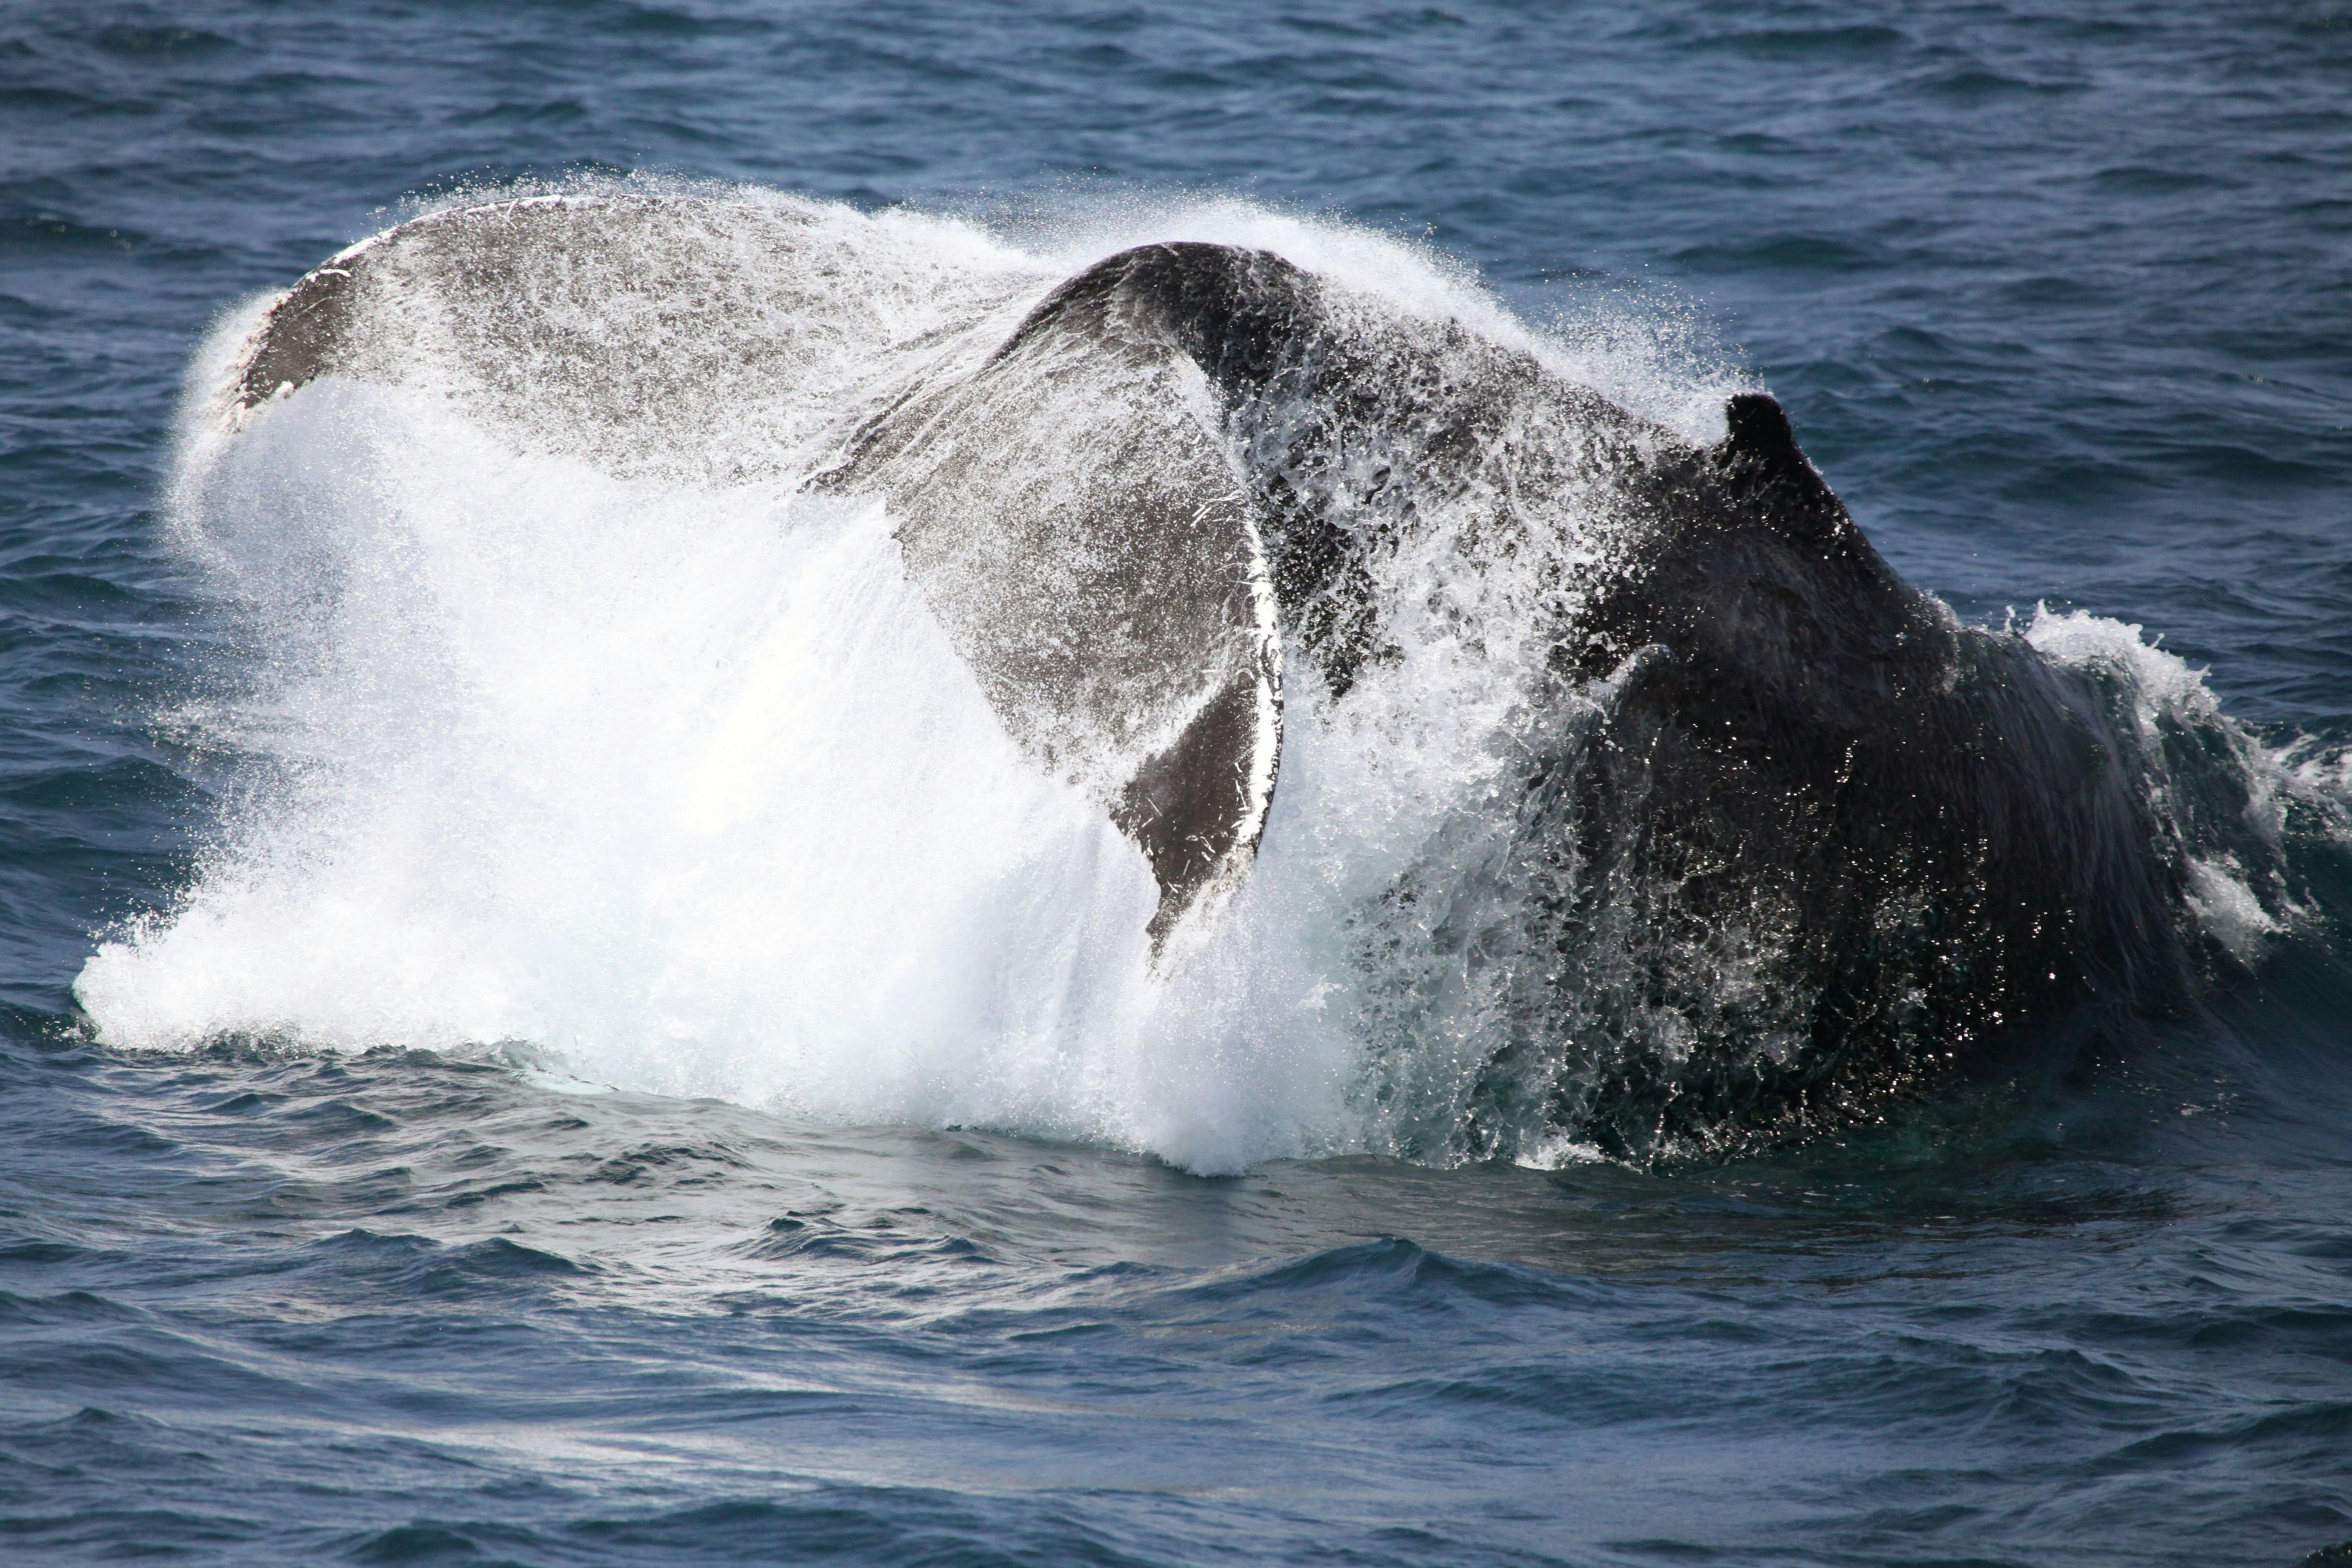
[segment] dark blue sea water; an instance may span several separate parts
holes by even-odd
[[[2288,843],[2301,909],[2191,1013],[2039,1047],[1985,1083],[1859,1131],[1728,1163],[1432,1166],[1345,1152],[1195,1176],[1177,1144],[961,1116],[953,1084],[877,1121],[833,1065],[827,1096],[699,1067],[656,1022],[612,1026],[636,1087],[575,1081],[562,1027],[434,1051],[333,1010],[395,969],[405,997],[455,986],[393,921],[228,943],[219,963],[342,955],[267,1028],[226,1029],[152,976],[132,1044],[82,1014],[72,988],[95,951],[144,912],[183,910],[253,778],[202,714],[268,658],[166,522],[182,379],[221,314],[447,192],[615,175],[744,183],[1015,237],[1086,215],[1228,203],[1402,240],[1466,267],[1527,321],[1618,322],[1666,359],[1766,385],[1888,559],[1972,621],[2079,613],[2143,627],[2242,725],[2279,788],[2340,801],[2352,731],[2352,13],[2326,0],[2214,5],[1701,3],[1364,8],[578,4],[14,4],[0,23],[0,1561],[362,1563],[2274,1564],[2352,1559],[2352,866],[2326,832]],[[546,941],[577,953],[584,1014],[697,984],[647,969],[637,936],[583,917]],[[482,890],[453,871],[409,892],[418,923]],[[433,868],[502,863],[496,821]],[[739,1034],[797,1001],[751,987]]]

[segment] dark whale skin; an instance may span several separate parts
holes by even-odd
[[[1152,944],[1247,870],[1277,781],[1283,649],[1339,703],[1369,669],[1402,656],[1384,628],[1380,575],[1439,500],[1488,489],[1522,497],[1473,530],[1495,555],[1543,543],[1545,494],[1598,485],[1625,519],[1627,547],[1580,585],[1575,612],[1546,629],[1554,696],[1605,685],[1612,694],[1599,724],[1568,728],[1524,774],[1509,854],[1525,893],[1506,947],[1517,1008],[1470,1104],[1471,1136],[1536,1115],[1620,1156],[1738,1147],[1873,1117],[1890,1099],[1948,1084],[1991,1042],[2098,1009],[2166,1009],[2188,998],[2215,955],[2184,916],[2182,858],[2153,816],[2138,755],[2096,683],[2010,637],[1965,626],[1893,573],[1801,450],[1781,406],[1761,394],[1731,398],[1720,443],[1694,444],[1453,321],[1369,325],[1329,284],[1269,251],[1171,242],[1115,254],[1056,286],[978,367],[951,384],[912,390],[867,420],[813,482],[840,491],[880,490],[904,510],[907,562],[1008,726],[1047,767],[1069,769],[1071,732],[1134,721],[1108,712],[1102,670],[1164,687],[1165,744],[1101,788],[1106,811],[1144,852],[1161,890]],[[253,409],[346,363],[370,269],[442,249],[476,272],[524,264],[535,235],[581,222],[583,205],[513,205],[416,219],[312,272],[274,307],[239,364],[233,401]],[[1171,447],[1122,437],[1094,496],[1045,512],[1006,486],[1061,454],[1034,416],[1037,389],[1108,368],[1157,417],[1177,374],[1196,370],[1214,397],[1214,439]],[[1686,960],[1760,931],[1775,948],[1757,1000],[1723,1004],[1738,987]],[[1107,563],[1046,595],[1032,580],[1034,560],[1068,539]],[[1663,1047],[1640,1022],[1663,1008],[1696,1022]],[[1408,874],[1388,896],[1400,905],[1440,895]],[[1261,590],[1278,606],[1278,636],[1251,606]],[[662,205],[631,198],[612,207],[652,222]],[[1574,439],[1514,440],[1537,426]]]

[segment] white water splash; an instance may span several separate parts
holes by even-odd
[[[110,1044],[180,1049],[225,1034],[282,1034],[327,1048],[538,1047],[580,1078],[672,1093],[720,1096],[826,1118],[976,1124],[1144,1148],[1197,1170],[1363,1146],[1349,919],[1486,780],[1514,693],[1446,651],[1367,686],[1343,723],[1318,724],[1299,701],[1258,869],[1206,944],[1159,978],[1144,957],[1155,886],[1140,855],[1080,793],[1024,763],[903,572],[879,506],[811,499],[796,484],[821,435],[922,364],[988,345],[1055,279],[1146,237],[1266,245],[1405,310],[1461,316],[1496,334],[1538,343],[1457,268],[1396,241],[1229,203],[1090,213],[1012,247],[961,222],[846,211],[740,192],[770,222],[812,223],[836,253],[840,299],[799,300],[820,322],[727,321],[711,327],[791,371],[772,408],[745,407],[746,383],[677,388],[664,408],[602,410],[578,432],[531,425],[564,389],[518,413],[487,405],[462,359],[475,323],[445,325],[446,371],[389,387],[326,380],[222,433],[217,392],[258,307],[228,320],[199,357],[173,496],[177,529],[252,646],[237,695],[185,716],[206,745],[247,754],[250,790],[176,908],[104,943],[76,990]],[[642,331],[694,331],[639,308]]]
[[[2314,781],[2299,776],[2284,752],[2263,746],[2250,732],[2222,713],[2203,671],[2155,644],[2140,626],[2082,612],[2054,613],[2040,604],[2022,634],[2032,646],[2059,663],[2105,672],[2119,682],[2132,701],[2132,716],[2147,754],[2162,755],[2161,726],[2189,727],[2220,738],[2235,763],[2228,776],[2244,791],[2237,824],[2275,865],[2290,796],[2316,797]],[[2259,963],[2271,942],[2307,911],[2291,899],[2274,875],[2264,879],[2262,891],[2242,857],[2216,845],[2200,852],[2191,804],[2172,797],[2180,784],[2162,773],[2152,781],[2152,806],[2159,822],[2183,836],[2187,906],[2209,934],[2244,964]]]
[[[219,392],[261,307],[237,312],[198,355],[173,495],[179,540],[213,579],[247,654],[216,672],[229,691],[184,717],[203,745],[245,757],[245,793],[177,907],[104,942],[76,986],[105,1041],[134,1048],[184,1049],[223,1035],[283,1034],[315,1047],[519,1050],[557,1075],[845,1120],[969,1124],[1143,1149],[1202,1172],[1287,1154],[1440,1149],[1518,983],[1467,930],[1501,921],[1516,884],[1499,863],[1528,748],[1582,719],[1544,679],[1536,599],[1573,595],[1522,551],[1458,567],[1459,542],[1507,497],[1427,498],[1426,531],[1393,558],[1389,631],[1412,656],[1367,668],[1342,705],[1294,668],[1279,784],[1252,877],[1171,965],[1147,962],[1154,879],[1096,801],[1024,758],[905,572],[880,504],[814,496],[801,483],[875,407],[941,367],[975,363],[1051,286],[1096,259],[1146,240],[1195,239],[1273,248],[1386,312],[1458,321],[1697,440],[1713,437],[1735,375],[1623,313],[1553,334],[1530,331],[1442,257],[1343,225],[1225,202],[1107,205],[1004,233],[898,212],[875,218],[760,191],[697,192],[725,198],[692,243],[644,225],[561,278],[527,278],[529,327],[510,331],[506,301],[423,321],[369,384],[331,377],[225,426]],[[2053,658],[2126,667],[2144,712],[2213,717],[2198,675],[2113,621],[2040,616],[2027,636]],[[1548,495],[1550,563],[1596,560],[1624,535],[1604,496]],[[2267,907],[2221,858],[2200,864],[2196,906],[2224,941],[2260,942]],[[1591,1148],[1535,1121],[1509,1134],[1535,1164],[1591,1157]],[[824,258],[773,283],[792,307],[775,308],[760,270],[785,251]],[[1410,868],[1435,895],[1409,910],[1391,898]],[[1693,962],[1727,986],[1746,971],[1713,950]],[[607,352],[647,396],[610,396]]]

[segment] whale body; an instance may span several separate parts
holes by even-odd
[[[1503,790],[1487,802],[1492,884],[1511,895],[1458,921],[1454,890],[1408,866],[1381,901],[1492,973],[1502,1001],[1470,1119],[1573,1127],[1611,1152],[1828,1124],[1944,1078],[1987,1040],[2103,1005],[2163,1006],[2187,994],[2209,958],[2184,911],[2184,863],[2151,807],[2147,767],[2108,691],[2011,637],[1966,626],[1890,569],[1801,449],[1780,405],[1756,392],[1727,399],[1720,440],[1696,441],[1575,383],[1528,346],[1444,313],[1394,309],[1263,248],[1197,242],[1149,243],[1100,258],[1045,289],[1008,278],[956,333],[892,337],[891,312],[927,286],[915,273],[859,292],[828,234],[797,209],[702,197],[535,197],[438,213],[393,227],[316,268],[268,308],[217,393],[219,420],[234,433],[318,382],[435,383],[522,449],[565,449],[625,473],[649,451],[690,451],[718,483],[782,462],[811,490],[886,501],[908,573],[1023,753],[1086,790],[1148,861],[1160,895],[1149,929],[1156,963],[1174,963],[1249,878],[1283,781],[1286,721],[1339,714],[1439,637],[1451,656],[1508,661],[1521,700]],[[855,388],[794,391],[811,356],[866,330],[887,348]]]

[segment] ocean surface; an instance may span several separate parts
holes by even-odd
[[[2290,1564],[2352,1563],[2352,11],[2327,0],[2212,5],[1743,3],[1370,7],[345,3],[157,5],[18,0],[0,16],[0,1563],[549,1564]],[[289,503],[260,523],[203,496],[205,379],[266,299],[349,243],[433,206],[541,191],[719,191],[803,206],[1018,295],[1127,240],[1204,236],[1266,245],[1511,322],[1628,401],[1701,435],[1725,388],[1768,388],[1874,542],[1964,619],[2123,669],[2277,812],[2277,876],[2214,918],[2243,964],[2187,1007],[2023,1046],[1960,1089],[1749,1155],[1613,1162],[1566,1144],[1476,1159],[1366,1119],[1344,1036],[1291,1037],[1274,1011],[1126,1034],[1073,1003],[1059,1033],[1023,1034],[1042,1001],[972,955],[1009,929],[1051,929],[1059,883],[1001,910],[933,896],[1006,810],[987,741],[907,647],[853,668],[826,617],[899,591],[854,518],[782,529],[776,493],[649,468],[624,483],[439,447],[369,489],[324,446],[285,447]],[[909,809],[865,731],[902,705],[994,784]],[[816,715],[788,733],[760,728],[780,692]]]

